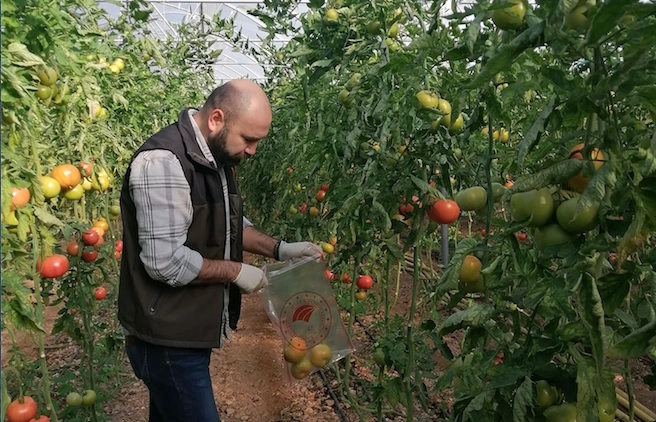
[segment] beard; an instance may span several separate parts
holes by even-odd
[[[229,167],[233,167],[237,165],[242,161],[242,157],[239,155],[231,155],[227,149],[227,143],[228,127],[226,126],[217,133],[208,137],[208,146],[218,165],[224,165]]]

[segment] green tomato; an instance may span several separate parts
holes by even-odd
[[[532,216],[528,224],[529,227],[539,227],[543,225],[550,219],[554,212],[554,204],[553,199],[547,187],[542,189],[513,194],[510,201],[511,215],[515,221],[520,221],[525,220]]]
[[[40,84],[39,84],[37,88],[36,94],[39,99],[44,101],[52,97],[52,87]]]
[[[486,206],[487,200],[487,194],[486,190],[482,187],[478,186],[474,186],[460,191],[455,195],[454,199],[462,211],[475,211],[481,209]]]
[[[385,354],[382,348],[378,348],[374,351],[373,356],[374,360],[380,367],[385,366]]]
[[[492,182],[492,186],[493,200],[494,202],[498,202],[501,198],[507,189],[500,183],[496,182]]]
[[[534,233],[534,239],[536,246],[539,250],[544,250],[552,246],[565,244],[573,240],[575,238],[558,224],[554,224],[550,224],[537,228]]]
[[[56,70],[47,66],[41,68],[37,71],[37,75],[40,81],[43,85],[50,86],[54,85],[58,79],[58,75]]]
[[[576,234],[588,232],[598,225],[598,212],[601,204],[595,204],[577,215],[576,211],[580,197],[576,197],[563,202],[558,208],[556,215],[558,223],[567,232]]]
[[[463,283],[461,280],[459,283],[459,289],[467,293],[482,293],[485,288],[484,278],[483,274],[479,274],[478,278],[475,282],[471,283]]]
[[[522,0],[511,0],[509,1],[515,5],[501,9],[497,9],[493,11],[492,18],[497,27],[503,30],[515,30],[520,28],[523,22],[526,11],[526,7]]]
[[[75,392],[72,392],[67,395],[66,400],[67,404],[72,407],[79,407],[81,406],[83,402],[83,398],[79,393]]]
[[[537,396],[537,401],[541,409],[545,409],[551,406],[556,404],[559,400],[559,396],[558,392],[555,387],[551,386],[547,381],[543,380],[539,380],[536,384]]]
[[[83,397],[82,401],[82,405],[88,407],[94,405],[96,402],[96,394],[94,390],[86,390],[85,394]]]
[[[554,405],[547,408],[543,413],[547,420],[547,422],[576,422],[576,403],[567,403],[560,405]]]

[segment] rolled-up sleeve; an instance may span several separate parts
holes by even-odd
[[[149,276],[156,280],[164,282],[174,287],[185,286],[197,277],[203,264],[203,259],[200,253],[185,246],[188,230],[192,222],[193,210],[189,185],[179,160],[172,152],[164,150],[150,150],[141,153],[132,161],[129,182],[130,194],[136,208],[139,242],[141,249],[140,258]]]

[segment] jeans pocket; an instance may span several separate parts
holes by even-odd
[[[134,345],[126,345],[126,353],[128,356],[131,365],[134,372],[137,377],[146,383],[148,383],[150,378],[149,375],[147,361],[147,348],[141,345],[138,344]]]

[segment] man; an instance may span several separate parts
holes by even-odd
[[[225,84],[214,90],[200,110],[186,109],[181,112],[178,121],[152,136],[135,152],[124,179],[121,196],[124,250],[122,259],[118,303],[118,317],[126,336],[126,351],[136,376],[145,382],[150,392],[150,421],[215,422],[220,420],[214,399],[209,371],[211,349],[221,347],[223,335],[229,338],[229,305],[239,304],[240,293],[253,293],[269,284],[261,269],[242,263],[242,250],[281,260],[320,255],[321,249],[309,242],[287,243],[259,233],[243,216],[241,197],[233,169],[239,162],[254,155],[259,142],[267,136],[272,120],[272,112],[267,96],[259,86],[247,80],[237,80]],[[238,316],[238,305],[232,319],[234,329]]]

